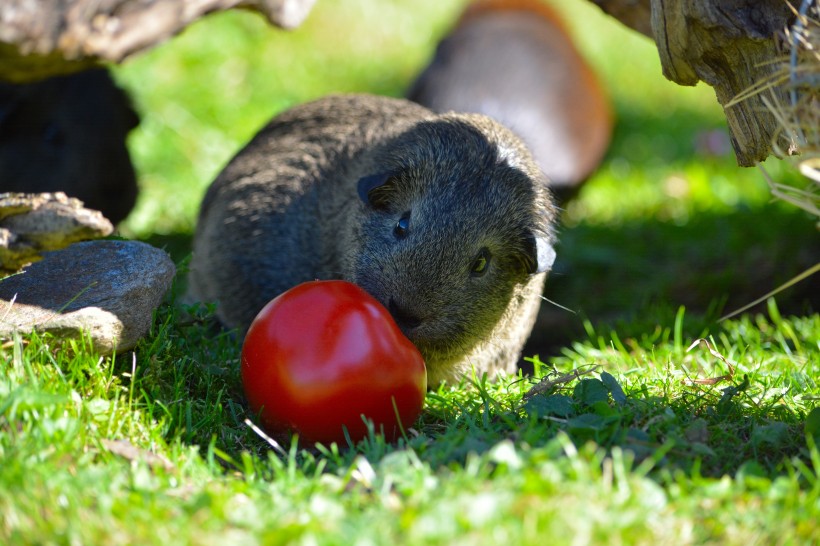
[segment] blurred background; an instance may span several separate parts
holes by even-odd
[[[727,137],[725,119],[710,87],[681,88],[663,78],[654,43],[607,16],[586,0],[551,2],[563,16],[579,49],[598,75],[612,101],[615,117],[613,140],[601,166],[563,210],[557,263],[548,281],[547,298],[572,312],[546,303],[528,352],[553,355],[577,336],[615,327],[622,338],[646,344],[670,328],[680,307],[685,306],[685,327],[692,337],[714,330],[717,317],[749,302],[810,267],[820,259],[816,219],[793,206],[773,200],[761,170],[738,168]],[[293,32],[272,28],[258,14],[236,11],[206,17],[172,40],[113,69],[114,79],[131,97],[141,122],[127,139],[140,189],[135,209],[118,228],[122,236],[145,240],[168,250],[177,263],[186,263],[201,196],[221,168],[273,115],[289,107],[331,93],[359,91],[401,97],[434,54],[437,42],[451,29],[466,4],[465,0],[319,0],[305,23]],[[816,313],[820,286],[815,276],[776,296],[780,313]],[[771,177],[782,182],[804,185],[788,164],[771,158],[764,166]]]

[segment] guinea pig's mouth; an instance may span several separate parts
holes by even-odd
[[[421,341],[414,343],[421,353],[428,371],[428,381],[432,384],[440,382],[443,378],[457,379],[456,369],[458,363],[463,360],[468,351],[456,345],[446,345],[435,343],[431,344],[426,342]]]
[[[472,348],[464,336],[464,332],[453,328],[451,324],[445,331],[441,329],[442,322],[432,319],[421,322],[417,327],[409,328],[399,326],[402,333],[418,348],[427,363],[457,361]]]
[[[388,302],[386,307],[396,323],[406,336],[410,332],[416,331],[426,322],[425,319],[421,314],[417,313],[398,303],[397,300],[391,297]]]
[[[379,285],[371,286],[368,277],[357,279],[357,283],[380,302],[388,311],[401,332],[418,348],[425,360],[451,360],[467,352],[470,348],[469,335],[466,327],[458,322],[455,317],[429,308],[421,309],[407,302],[401,296],[394,293],[386,294]]]

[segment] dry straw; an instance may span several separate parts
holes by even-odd
[[[772,145],[775,155],[784,158],[791,158],[796,168],[806,179],[805,188],[776,182],[763,170],[774,195],[807,211],[820,218],[820,4],[815,0],[803,0],[799,8],[795,10],[795,23],[784,31],[784,56],[775,59],[775,69],[769,78],[758,83],[735,98],[731,103],[736,103],[757,95],[776,119],[779,129],[774,137]]]
[[[769,78],[758,83],[736,97],[731,103],[736,103],[758,95],[766,107],[775,117],[779,129],[772,141],[773,152],[779,157],[790,159],[796,168],[805,178],[805,187],[777,182],[760,166],[773,195],[805,210],[817,217],[820,228],[820,3],[816,0],[802,0],[800,8],[795,11],[795,23],[784,31],[784,55],[774,60],[775,69]],[[754,301],[720,319],[725,320],[745,311],[802,280],[820,271],[820,262],[799,275]]]

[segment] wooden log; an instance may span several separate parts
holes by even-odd
[[[736,157],[740,166],[751,166],[771,154],[773,137],[779,132],[776,118],[765,106],[760,95],[751,96],[746,100],[729,105],[739,95],[759,82],[769,80],[780,68],[778,61],[783,55],[781,36],[794,17],[785,0],[652,0],[652,28],[660,56],[664,75],[670,80],[683,85],[694,85],[701,80],[715,89],[717,100],[724,108]],[[786,90],[781,86],[773,86],[770,91],[777,102],[786,102]]]
[[[702,81],[714,88],[719,103],[723,106],[738,164],[742,166],[751,166],[769,156],[773,150],[773,139],[779,132],[778,122],[763,102],[764,95],[757,94],[737,102],[735,98],[762,81],[769,81],[781,67],[784,56],[783,37],[785,31],[794,22],[796,9],[786,0],[590,0],[603,10],[631,27],[652,37],[658,49],[664,76],[680,85],[692,86]],[[786,91],[784,85],[773,85],[767,93],[770,100],[786,102]]]
[[[6,0],[0,4],[0,79],[21,83],[85,69],[100,63],[117,63],[134,54],[158,44],[178,33],[194,21],[209,13],[239,7],[261,12],[274,25],[287,29],[297,27],[305,18],[316,0]]]

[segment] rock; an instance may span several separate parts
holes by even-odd
[[[0,193],[0,270],[16,271],[26,264],[40,259],[40,253],[63,248],[75,242],[103,237],[113,233],[113,225],[100,212],[85,208],[82,202],[77,199],[67,197],[63,192],[34,194],[14,193]]]
[[[22,272],[0,281],[0,339],[11,339],[14,333],[49,333],[61,339],[78,339],[86,331],[96,352],[104,356],[131,349],[149,330],[153,313],[170,287],[175,271],[174,264],[165,252],[142,242],[105,240],[76,243],[63,250],[45,253],[42,260],[31,265]]]

